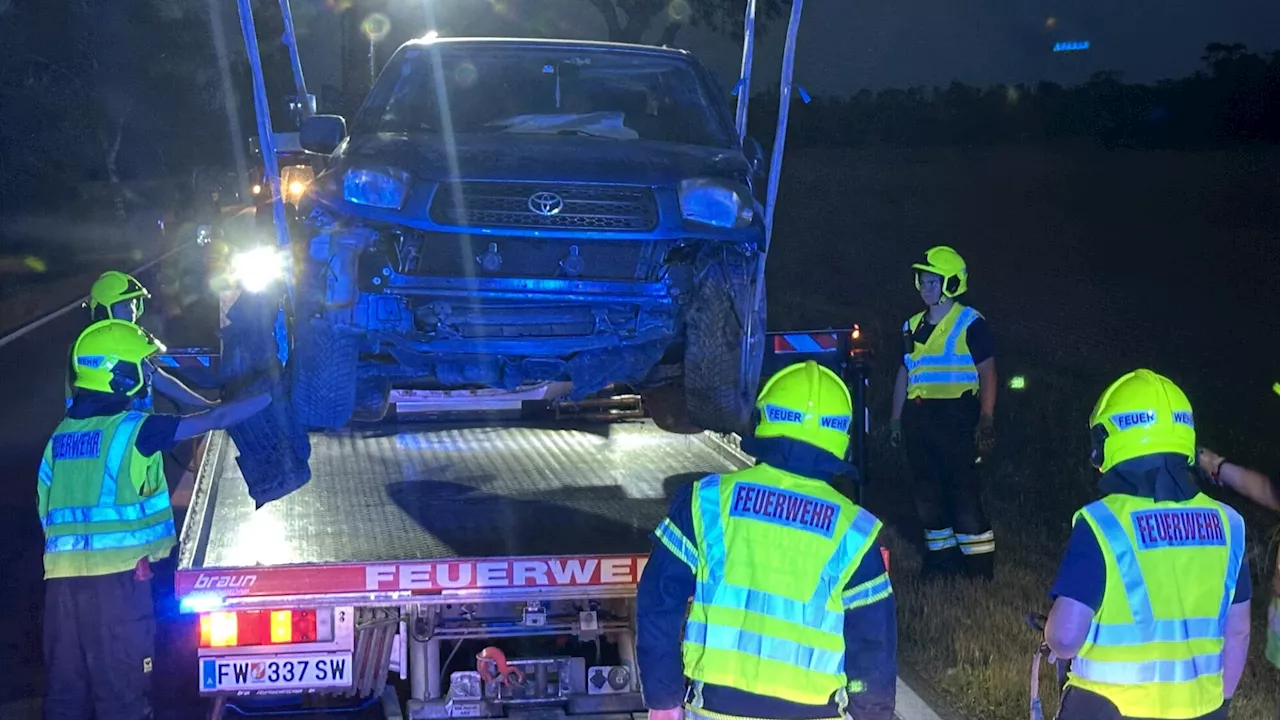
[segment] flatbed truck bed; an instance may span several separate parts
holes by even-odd
[[[199,651],[201,693],[214,697],[213,717],[220,717],[224,703],[260,695],[313,694],[361,697],[387,692],[389,673],[410,681],[408,718],[513,716],[523,713],[603,717],[644,711],[634,661],[634,597],[651,544],[649,534],[665,515],[671,490],[708,474],[731,472],[751,465],[732,436],[668,433],[646,419],[608,422],[396,423],[371,429],[312,435],[311,480],[306,486],[256,510],[237,468],[235,444],[224,431],[207,437],[180,542],[175,588],[184,611],[201,613]],[[400,702],[383,697],[388,708]]]
[[[521,717],[617,720],[645,712],[635,665],[635,596],[651,545],[650,534],[665,515],[673,489],[709,474],[734,472],[752,465],[735,435],[668,433],[619,396],[567,406],[553,401],[555,418],[502,417],[504,398],[472,393],[406,391],[397,421],[309,436],[311,480],[299,489],[257,508],[240,473],[234,441],[222,430],[205,437],[179,544],[175,591],[184,612],[199,614],[199,691],[213,699],[212,717],[221,717],[225,702],[252,702],[255,696],[298,696],[303,704],[381,695],[387,718]],[[794,360],[813,358],[840,371],[854,393],[855,419],[864,420],[865,365],[856,349],[858,330],[770,334],[765,375]],[[168,356],[169,365],[209,367],[216,358],[190,352]],[[866,423],[857,421],[851,431],[855,464],[859,469]],[[394,677],[409,685],[403,716]]]
[[[391,568],[410,563],[529,557],[644,557],[650,550],[649,534],[666,514],[668,495],[675,486],[712,473],[729,473],[752,464],[731,438],[705,433],[678,435],[659,430],[649,419],[602,424],[434,424],[412,422],[335,434],[312,434],[311,480],[305,487],[256,510],[235,462],[235,445],[224,431],[210,434],[196,480],[179,550],[178,592],[184,600],[209,587],[211,575],[240,580],[224,580],[223,604],[295,590],[271,579],[295,576],[295,568],[309,568],[315,590],[379,594],[375,587],[318,586],[325,567]],[[377,587],[397,587],[386,594],[361,601],[399,601],[400,583],[382,581]],[[242,588],[246,570],[258,577]],[[537,580],[526,572],[524,584]]]

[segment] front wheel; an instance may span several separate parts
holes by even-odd
[[[735,308],[749,305],[749,298],[740,298],[739,293],[751,293],[750,285],[733,283],[720,265],[711,267],[697,288],[686,317],[686,346],[684,362],[684,385],[685,407],[690,421],[696,426],[715,432],[743,434],[748,430],[762,368],[767,308],[763,279],[757,301],[749,316],[742,318]]]
[[[350,421],[356,408],[357,378],[356,374],[361,338],[358,333],[336,326],[321,319],[301,318],[295,328],[291,398],[297,422],[304,427],[331,430],[340,429]]]

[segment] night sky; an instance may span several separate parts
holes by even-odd
[[[1200,68],[1204,46],[1212,41],[1245,43],[1254,52],[1280,51],[1280,0],[894,0],[890,3],[841,0],[806,0],[801,29],[795,82],[815,94],[851,94],[862,88],[947,85],[953,79],[976,85],[1052,80],[1065,83],[1081,82],[1098,70],[1121,70],[1126,81],[1146,82],[1185,76]],[[309,79],[337,82],[336,17],[325,5],[344,0],[292,0],[294,11],[315,33],[300,44]],[[686,28],[677,36],[676,45],[693,51],[715,71],[727,88],[734,84],[740,61],[740,47],[726,37],[706,30]],[[605,25],[588,0],[538,0],[539,12],[570,31],[546,33],[585,39],[606,39]],[[757,46],[754,88],[758,90],[778,81],[786,17],[767,30]],[[430,0],[440,27],[462,27],[486,1],[497,6],[505,0]],[[1077,53],[1052,53],[1054,41],[1089,40],[1091,48]],[[472,34],[516,35],[518,26],[473,26]],[[421,23],[422,4],[416,0],[398,0],[391,4],[417,16],[414,25]],[[381,63],[395,46],[390,40],[379,50]],[[236,30],[233,4],[228,3],[230,29]],[[430,28],[411,28],[416,35]],[[646,40],[656,39],[657,28]]]
[[[1122,70],[1126,81],[1145,82],[1184,76],[1199,68],[1204,46],[1212,41],[1245,43],[1252,51],[1280,50],[1280,0],[969,0],[942,2],[935,0],[895,0],[891,3],[808,0],[804,6],[795,80],[812,92],[848,94],[860,88],[906,87],[912,85],[945,85],[953,79],[980,85],[1048,79],[1069,83],[1084,80],[1097,70]],[[740,51],[722,39],[686,29],[676,42],[700,54],[721,73],[735,74]],[[784,24],[777,24],[757,57],[757,87],[763,84],[765,72],[774,83],[779,71]],[[1089,40],[1091,49],[1078,53],[1052,53],[1052,45],[1057,40]],[[1056,18],[1052,28],[1045,28],[1049,17]]]

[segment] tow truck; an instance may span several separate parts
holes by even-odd
[[[639,394],[606,394],[580,402],[567,399],[568,388],[547,384],[524,391],[396,391],[392,411],[378,426],[311,435],[311,483],[258,509],[233,458],[237,450],[225,431],[205,438],[180,541],[174,589],[182,612],[198,614],[199,692],[212,700],[211,717],[264,696],[291,695],[310,705],[380,701],[388,718],[511,717],[533,714],[599,717],[643,712],[634,648],[636,590],[651,544],[648,535],[664,517],[672,488],[706,475],[746,469],[753,463],[734,434],[666,432],[648,418]],[[792,362],[814,359],[844,376],[855,398],[850,457],[859,474],[841,481],[859,501],[865,477],[865,394],[870,358],[857,328],[767,335],[765,377]],[[192,350],[165,355],[162,362],[174,370],[213,367],[219,358]],[[402,707],[396,680],[409,694]]]
[[[583,399],[564,383],[544,382],[514,389],[394,387],[372,422],[310,433],[289,412],[288,384],[294,307],[292,292],[255,292],[245,284],[234,301],[222,298],[222,350],[171,352],[161,361],[181,375],[186,366],[221,384],[250,376],[274,388],[278,401],[254,421],[204,438],[179,545],[175,592],[181,611],[198,616],[198,684],[216,719],[228,707],[285,695],[307,705],[380,701],[386,718],[621,716],[644,711],[635,661],[635,595],[651,544],[648,535],[663,517],[672,488],[708,474],[737,471],[753,464],[736,434],[704,430],[680,433],[659,428],[640,395],[615,386]],[[758,332],[761,382],[785,365],[811,357],[841,373],[856,400],[849,457],[859,472],[851,493],[860,500],[866,462],[868,352],[856,327],[812,332]],[[292,213],[286,205],[250,1],[236,0],[252,74],[258,138],[281,262],[290,263]],[[763,229],[770,236],[783,153],[802,0],[793,0],[784,53],[778,125],[769,166]],[[757,4],[748,0],[735,121],[740,141],[745,138]],[[315,102],[305,89],[288,0],[280,0],[297,93],[293,104],[303,118],[314,114]],[[763,305],[764,258],[755,266],[754,305]],[[245,261],[246,272],[269,264]]]

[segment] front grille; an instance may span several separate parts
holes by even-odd
[[[434,195],[430,209],[431,220],[440,224],[470,227],[518,227],[597,231],[651,231],[658,225],[657,207],[652,191],[647,188],[598,185],[484,182],[462,182],[450,184],[443,182]]]
[[[563,278],[614,280],[644,279],[650,272],[645,261],[652,244],[646,241],[615,241],[525,237],[488,237],[454,234],[421,232],[408,237],[402,252],[406,260],[406,271],[413,275],[443,277],[506,277],[546,279]],[[501,260],[496,269],[486,269],[480,259],[490,252],[490,244],[496,245],[496,256]],[[576,254],[577,260],[564,263]]]

